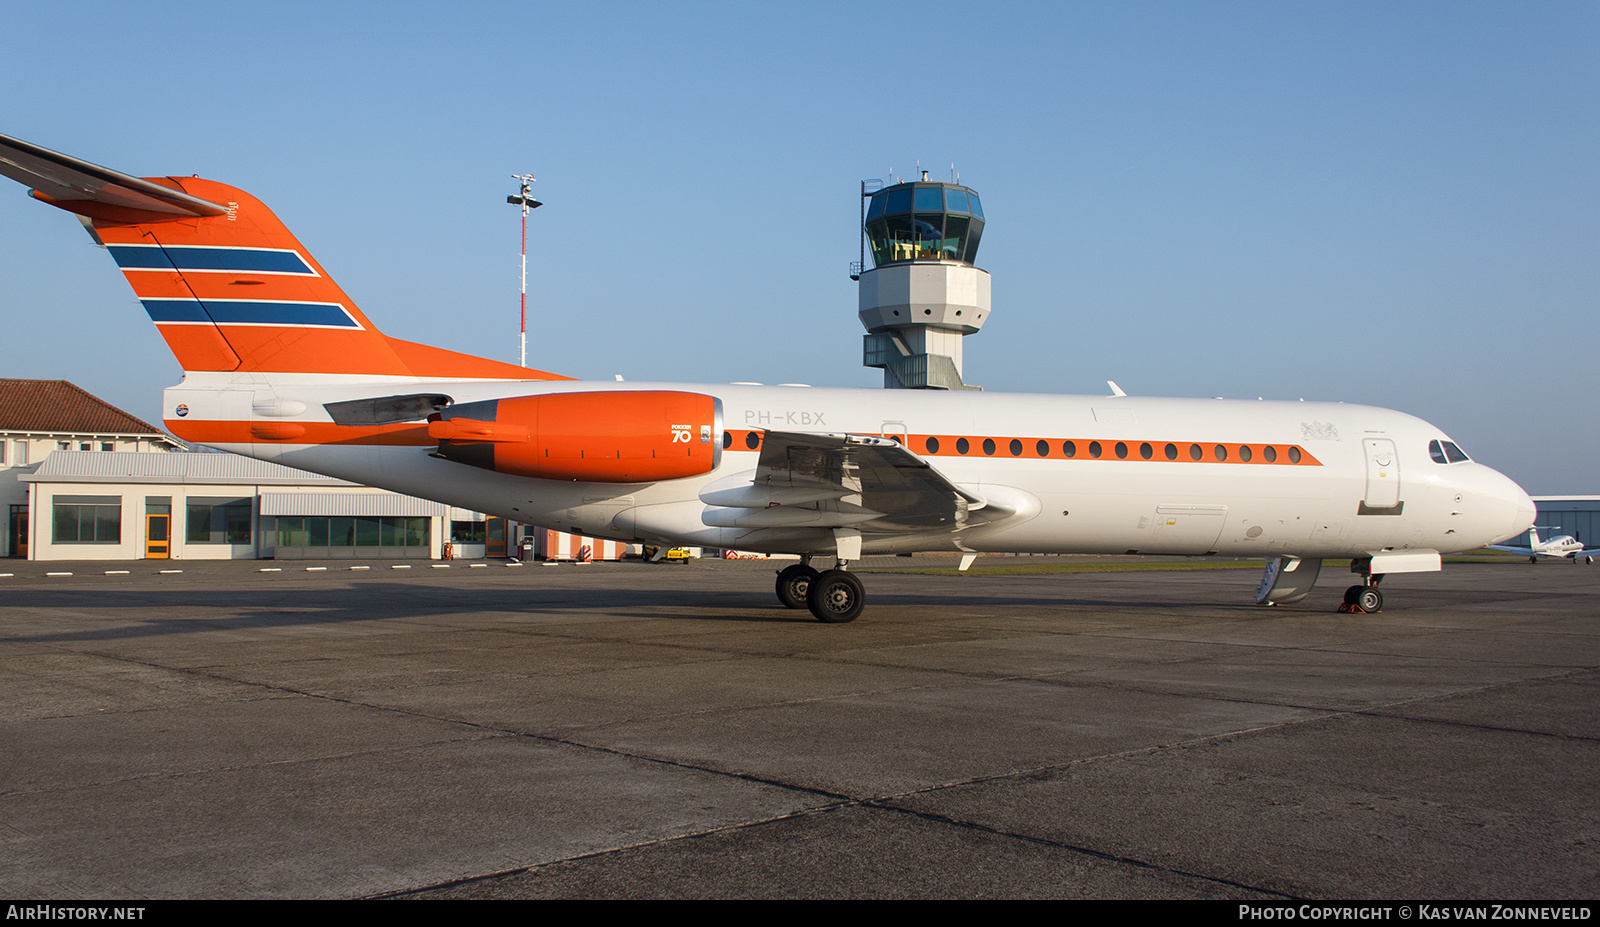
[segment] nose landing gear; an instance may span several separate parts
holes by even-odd
[[[1384,575],[1364,572],[1362,584],[1351,586],[1345,591],[1342,605],[1338,608],[1339,613],[1367,614],[1382,611],[1383,597],[1377,587]],[[1356,569],[1356,565],[1352,563],[1352,569]]]

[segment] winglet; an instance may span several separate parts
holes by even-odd
[[[158,181],[135,177],[4,135],[0,135],[0,174],[29,186],[32,197],[79,215],[122,222],[152,222],[224,215],[228,207],[179,191]]]

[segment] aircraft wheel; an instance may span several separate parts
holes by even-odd
[[[1346,589],[1343,598],[1343,604],[1348,605],[1355,605],[1359,596],[1363,592],[1366,587],[1359,585],[1354,585]]]
[[[1381,611],[1383,600],[1381,592],[1376,587],[1358,587],[1359,591],[1354,603],[1366,612],[1373,613]]]
[[[776,590],[778,599],[787,609],[807,609],[807,594],[809,586],[818,578],[818,571],[804,564],[794,564],[777,573]]]
[[[811,581],[807,593],[807,605],[812,614],[820,621],[827,623],[845,623],[855,620],[860,614],[864,606],[864,586],[853,574],[839,570],[828,570]]]

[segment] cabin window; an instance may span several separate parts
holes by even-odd
[[[1189,454],[1192,460],[1197,461],[1201,460],[1203,456],[1203,452],[1199,444],[1191,444],[1189,451]]]
[[[928,437],[925,441],[925,447],[927,452],[931,454],[938,454],[940,443],[936,437]]]
[[[1114,448],[1114,452],[1119,459],[1125,459],[1128,453],[1127,446],[1124,442],[1117,442]]]
[[[1152,445],[1146,442],[1140,444],[1140,454],[1143,459],[1149,460],[1153,455],[1153,450]]]
[[[1164,453],[1167,460],[1176,460],[1178,452],[1176,446],[1171,443],[1167,443],[1164,449]]]
[[[1065,441],[1063,445],[1063,452],[1066,457],[1070,458],[1075,457],[1076,451],[1076,444],[1072,441]]]
[[[1300,463],[1302,456],[1300,449],[1297,447],[1291,446],[1287,452],[1290,462],[1296,464]]]
[[[1048,457],[1050,453],[1050,446],[1048,442],[1044,440],[1038,440],[1036,447],[1036,452],[1039,457]]]
[[[985,438],[983,444],[983,449],[985,454],[991,456],[995,453],[996,445],[993,439]]]
[[[1266,462],[1270,463],[1275,462],[1277,455],[1275,448],[1271,446],[1265,446],[1262,450],[1262,454]]]
[[[1219,444],[1214,446],[1214,457],[1219,462],[1225,462],[1228,458],[1228,452],[1225,446]]]
[[[1102,448],[1099,442],[1096,441],[1089,444],[1090,457],[1097,459],[1101,457],[1102,452]]]
[[[747,433],[745,443],[748,449],[754,450],[758,448],[760,443],[760,433],[752,431]]]
[[[1014,439],[1009,442],[1009,450],[1012,456],[1019,456],[1022,454],[1023,446],[1020,440]]]
[[[970,445],[967,439],[963,437],[958,439],[956,443],[957,452],[962,455],[966,455],[969,451]]]
[[[1250,462],[1253,456],[1250,447],[1246,445],[1241,445],[1238,452],[1239,458],[1242,462]]]

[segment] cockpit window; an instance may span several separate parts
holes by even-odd
[[[1429,453],[1432,460],[1437,463],[1444,464],[1470,461],[1469,457],[1453,442],[1436,440],[1430,442]]]
[[[1458,446],[1451,442],[1445,440],[1443,447],[1450,463],[1460,462],[1464,462],[1470,459]]]

